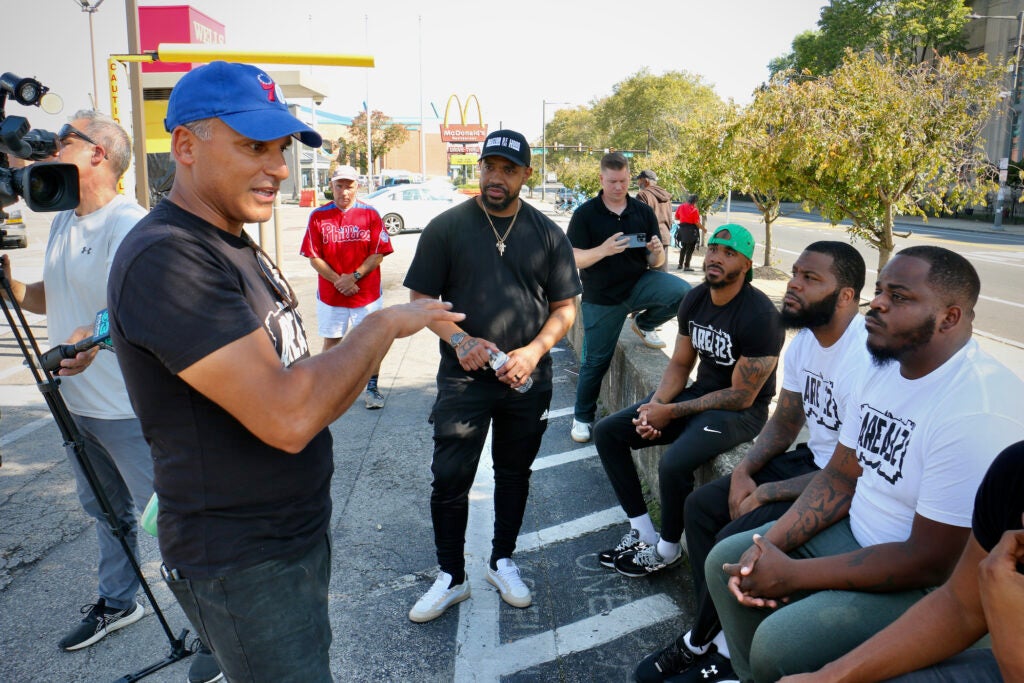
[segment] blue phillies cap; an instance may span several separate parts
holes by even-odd
[[[309,147],[321,147],[322,136],[289,113],[281,88],[262,70],[247,64],[215,61],[194,69],[183,76],[172,90],[164,123],[168,132],[181,125],[208,118],[218,118],[239,134],[257,141],[267,141],[291,135]]]

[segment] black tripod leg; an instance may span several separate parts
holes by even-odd
[[[179,637],[175,638],[128,543],[125,530],[118,522],[109,499],[99,483],[94,468],[85,453],[81,435],[59,391],[59,381],[48,371],[36,362],[42,355],[26,318],[14,296],[10,282],[0,268],[0,283],[4,296],[0,297],[0,304],[13,334],[64,440],[65,447],[70,447],[97,501],[113,535],[117,538],[171,646],[171,653],[161,661],[134,674],[130,674],[120,680],[134,681],[192,654],[184,644],[189,629],[184,629]]]

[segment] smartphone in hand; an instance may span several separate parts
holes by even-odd
[[[643,233],[639,233],[635,234],[630,234],[624,235],[630,240],[627,244],[627,248],[646,248],[647,244],[647,236]]]

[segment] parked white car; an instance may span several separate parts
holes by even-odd
[[[466,196],[451,189],[443,184],[431,183],[398,185],[380,189],[359,199],[375,207],[381,216],[384,227],[390,235],[396,235],[404,231],[421,230],[437,215],[466,199]]]

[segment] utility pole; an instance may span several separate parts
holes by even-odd
[[[1007,145],[1007,155],[999,160],[999,187],[996,198],[993,231],[1003,231],[1003,210],[1007,189],[1008,167],[1012,161],[1014,149],[1015,132],[1021,116],[1019,91],[1022,41],[1024,41],[1024,12],[1020,12],[1015,16],[991,16],[971,14],[967,17],[971,19],[980,19],[1013,20],[1018,22],[1018,32],[1013,54],[1013,76],[1009,99],[1010,101],[1008,118],[1010,123]]]

